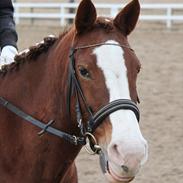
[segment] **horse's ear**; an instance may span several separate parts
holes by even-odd
[[[120,29],[123,33],[124,35],[125,33],[125,36],[129,35],[133,30],[135,27],[139,17],[140,11],[140,5],[138,0],[134,0],[131,2],[125,7],[121,10],[114,20],[114,25]]]
[[[92,2],[90,1],[92,0],[82,0],[82,1],[79,6],[77,12],[75,20],[75,24],[77,32],[77,33],[81,33],[85,31],[90,29],[93,25],[95,23],[96,17],[97,16],[96,9]]]

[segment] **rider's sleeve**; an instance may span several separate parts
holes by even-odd
[[[17,33],[15,27],[15,23],[13,19],[14,8],[13,7],[11,0],[0,0],[0,46],[1,50],[4,46],[10,45],[13,46],[17,48],[17,42],[18,38]]]

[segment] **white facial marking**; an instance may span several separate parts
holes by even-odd
[[[105,78],[107,88],[108,88],[110,96],[110,102],[115,100],[118,99],[130,99],[130,95],[128,83],[127,73],[127,69],[125,63],[125,61],[123,55],[124,53],[121,47],[117,46],[109,45],[102,45],[94,50],[94,53],[97,57],[97,63],[98,67],[102,70]],[[108,41],[105,43],[119,44],[118,42],[114,41],[110,40],[112,41]]]
[[[123,49],[119,46],[107,45],[102,45],[102,46],[95,48],[93,52],[97,58],[97,65],[103,72],[105,78],[106,86],[109,92],[110,102],[119,99],[131,99],[130,94],[127,73],[127,69],[125,64],[124,53]],[[125,149],[123,150],[124,156],[129,153],[133,151],[145,151],[144,145],[146,142],[141,133],[139,127],[135,114],[129,110],[121,110],[115,112],[110,115],[110,120],[112,124],[112,137],[111,142],[120,142]],[[105,43],[119,44],[117,41],[110,40]]]

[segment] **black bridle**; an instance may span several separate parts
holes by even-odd
[[[75,63],[76,62],[74,57],[75,53],[79,50],[95,47],[105,45],[119,46],[119,47],[131,49],[129,50],[134,51],[133,49],[126,45],[123,45],[111,43],[97,43],[99,44],[95,44],[84,46],[80,46],[75,48],[71,48],[70,50],[70,54],[69,77],[69,85],[67,107],[69,113],[70,115],[70,112],[71,96],[75,94],[76,97],[75,110],[77,118],[78,127],[80,128],[81,136],[87,136],[84,134],[89,134],[90,142],[90,146],[94,152],[98,152],[97,151],[91,141],[93,140],[96,141],[94,136],[92,134],[96,129],[110,114],[115,112],[119,110],[129,110],[133,111],[139,123],[140,117],[140,113],[138,108],[136,104],[132,100],[126,99],[119,99],[111,102],[104,106],[94,114],[93,115],[92,109],[88,104],[76,74]],[[87,124],[84,125],[82,117],[81,103],[80,100],[81,99],[84,105],[85,109],[88,113],[88,119]]]
[[[76,95],[75,109],[77,121],[78,126],[80,130],[80,135],[79,137],[67,133],[57,129],[51,126],[54,122],[54,120],[50,120],[47,124],[27,114],[13,104],[8,101],[4,98],[0,96],[0,104],[21,118],[37,127],[42,130],[37,134],[42,135],[46,132],[50,133],[63,139],[75,145],[86,145],[86,138],[92,141],[95,141],[95,137],[92,134],[96,129],[110,114],[115,112],[119,110],[131,110],[135,115],[139,122],[140,117],[140,113],[138,108],[136,104],[132,101],[128,99],[121,99],[113,101],[109,103],[103,107],[97,112],[94,115],[91,108],[88,104],[83,92],[76,73],[75,66],[75,60],[74,55],[76,52],[78,50],[95,47],[103,45],[110,45],[117,46],[129,49],[133,51],[129,46],[125,45],[116,44],[108,43],[100,43],[96,44],[74,48],[71,48],[69,58],[70,56],[69,71],[69,83],[67,100],[67,104],[68,114],[70,114],[71,95]],[[89,118],[85,126],[82,117],[82,113],[80,99],[81,99],[83,103],[85,108],[89,115]],[[94,146],[90,141],[93,152],[97,152],[97,151]]]

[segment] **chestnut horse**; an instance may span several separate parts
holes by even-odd
[[[101,168],[106,176],[108,181],[115,183],[126,183],[131,181],[136,175],[140,167],[147,160],[147,142],[143,137],[139,128],[139,111],[136,103],[139,101],[136,88],[136,83],[137,75],[140,70],[140,63],[133,50],[128,44],[127,37],[135,27],[140,11],[140,6],[138,0],[134,0],[125,7],[114,19],[102,17],[97,18],[96,10],[91,0],[82,0],[78,9],[75,20],[75,25],[65,32],[58,38],[52,37],[45,38],[43,42],[17,55],[14,63],[4,66],[0,71],[0,182],[7,183],[13,182],[18,183],[77,183],[77,174],[74,161],[83,145],[88,141],[92,151],[100,155]]]

